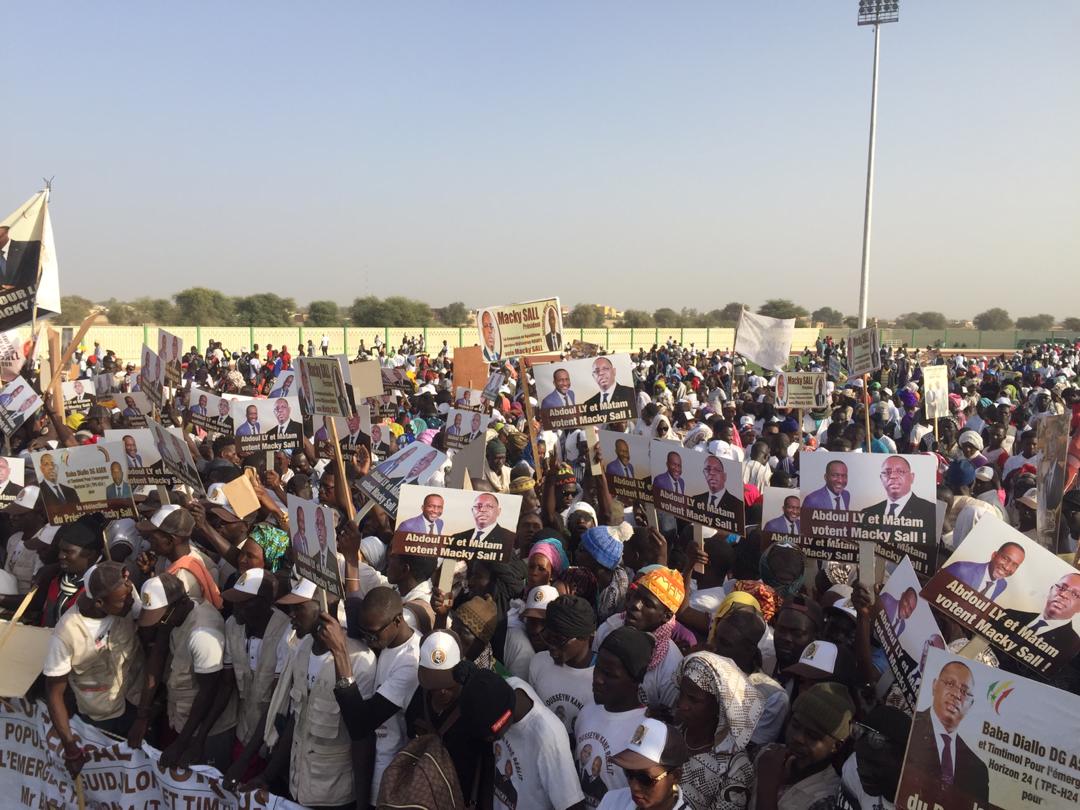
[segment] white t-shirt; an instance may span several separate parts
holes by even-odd
[[[593,702],[592,691],[593,666],[578,668],[556,664],[547,650],[534,655],[529,666],[529,682],[544,703],[562,722],[566,728],[570,738],[574,739],[574,725],[577,717],[583,707]]]
[[[72,667],[72,658],[73,652],[68,644],[54,633],[50,638],[46,656],[43,667],[43,673],[48,677],[58,677],[70,674]],[[100,650],[105,644],[115,620],[114,616],[108,615],[100,619],[87,617],[80,612],[79,617],[88,634],[94,639],[95,647]]]
[[[495,771],[493,810],[564,810],[582,801],[583,796],[575,774],[569,740],[559,719],[545,707],[536,692],[524,681],[514,676],[507,679],[509,685],[526,693],[534,705],[523,718],[508,729],[503,737],[494,743]]]
[[[631,795],[629,787],[610,791],[606,794],[598,807],[598,810],[637,810],[637,806],[634,802]],[[672,810],[691,810],[691,807],[680,794]]]
[[[519,625],[516,626],[508,622],[508,627],[504,647],[504,664],[511,674],[522,679],[528,679],[532,660],[536,654],[523,627]]]
[[[309,692],[314,685],[324,665],[332,659],[332,653],[328,651],[322,654],[310,654],[308,659],[307,678],[307,685]]]
[[[418,680],[419,655],[421,639],[419,633],[414,632],[406,642],[396,647],[386,648],[378,653],[375,678],[376,694],[382,696],[400,709],[376,730],[376,745],[375,764],[371,794],[371,804],[375,804],[381,777],[393,758],[406,743],[406,726],[404,712],[419,685]]]
[[[659,666],[647,672],[639,691],[643,696],[647,704],[654,707],[665,706],[673,709],[678,697],[678,688],[674,676],[683,656],[675,643],[669,639],[667,643],[669,647],[668,652]],[[598,652],[603,640],[616,629],[625,625],[625,619],[618,613],[608,618],[598,629],[593,641],[593,649]]]
[[[217,672],[223,668],[224,660],[224,635],[219,631],[205,627],[198,627],[192,631],[188,639],[188,648],[192,656],[194,674],[205,674]]]
[[[4,569],[16,577],[20,594],[29,591],[33,585],[33,579],[42,565],[41,561],[36,552],[27,549],[23,541],[23,532],[15,532],[7,539],[7,554],[4,565]]]
[[[628,783],[620,767],[611,762],[611,757],[626,749],[629,742],[645,715],[645,708],[639,708],[623,712],[609,712],[601,705],[593,703],[584,707],[578,716],[575,727],[576,733],[574,764],[588,807],[595,808],[609,790],[628,787]]]

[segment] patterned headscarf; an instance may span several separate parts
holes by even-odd
[[[729,737],[737,749],[745,749],[763,711],[764,703],[761,694],[739,667],[730,659],[708,652],[694,652],[681,661],[675,675],[677,685],[685,677],[704,691],[716,698],[720,712],[720,721],[717,727],[714,746],[720,747]]]
[[[562,571],[569,567],[569,561],[560,539],[549,537],[537,541],[530,547],[529,557],[536,555],[542,556],[548,560],[551,566],[553,579],[557,578]]]
[[[685,587],[682,575],[673,569],[662,567],[658,567],[650,570],[635,581],[634,586],[643,588],[647,590],[660,601],[663,606],[673,613],[677,613],[683,601],[685,594]]]
[[[770,622],[780,606],[780,601],[774,589],[760,580],[737,580],[734,587],[734,591],[744,591],[752,595],[760,605],[762,615],[766,622]]]
[[[252,527],[248,534],[248,539],[252,540],[262,549],[264,557],[264,568],[274,574],[279,570],[281,562],[289,545],[289,536],[287,532],[281,529],[265,523],[259,523]]]

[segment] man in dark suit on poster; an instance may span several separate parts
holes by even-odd
[[[291,419],[291,408],[287,400],[279,397],[274,406],[274,412],[277,423],[263,434],[272,437],[296,437],[299,442],[303,434],[303,428],[301,423]]]
[[[1051,585],[1042,612],[1028,612],[1011,609],[1004,610],[1009,618],[1019,622],[1016,632],[1027,639],[1038,638],[1058,649],[1060,658],[1071,659],[1080,649],[1080,637],[1073,626],[1073,619],[1080,610],[1080,573],[1068,573]]]
[[[936,504],[920,497],[910,491],[914,482],[914,474],[908,461],[899,455],[893,455],[886,458],[882,465],[880,477],[887,498],[861,510],[865,515],[875,515],[881,518],[881,525],[887,527],[891,525],[888,518],[898,517],[919,521],[925,542],[934,531],[936,523]]]
[[[495,494],[489,493],[482,493],[476,496],[472,508],[474,523],[474,529],[459,532],[453,535],[454,539],[468,541],[482,540],[501,544],[506,548],[511,548],[516,534],[496,523],[501,513],[501,507]]]
[[[54,509],[69,506],[73,507],[79,503],[79,498],[75,489],[67,485],[59,483],[56,463],[52,454],[46,453],[40,457],[39,467],[44,480],[41,487],[41,496],[46,507]]]
[[[594,361],[592,367],[592,375],[599,389],[598,393],[588,399],[585,404],[589,406],[606,405],[613,409],[632,407],[635,400],[635,395],[632,387],[616,383],[616,372],[610,359],[606,357],[597,357]]]
[[[736,521],[740,523],[743,510],[743,501],[726,489],[727,474],[722,462],[718,457],[710,455],[705,458],[703,472],[708,488],[706,492],[692,497],[694,508],[710,513],[716,513],[720,511],[732,513],[736,516]]]

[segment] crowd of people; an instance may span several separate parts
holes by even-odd
[[[427,352],[419,335],[388,348],[379,335],[359,356],[406,372],[407,390],[397,397],[384,445],[351,424],[341,441],[344,481],[308,417],[302,450],[242,454],[233,435],[194,429],[186,403],[189,390],[264,396],[294,361],[288,347],[193,348],[183,356],[181,385],[159,414],[162,423],[181,427],[206,490],[135,488],[138,518],[109,521],[94,513],[62,526],[48,525],[46,481],[35,481],[28,462],[26,484],[0,513],[5,537],[1,605],[9,614],[35,593],[21,620],[54,629],[36,695],[44,699],[72,775],[90,759],[71,722],[74,717],[128,741],[156,746],[162,766],[213,765],[232,791],[264,788],[311,808],[433,806],[533,810],[579,808],[673,810],[892,808],[913,720],[894,686],[872,619],[879,606],[876,584],[858,581],[857,565],[808,562],[797,544],[762,545],[761,504],[768,486],[798,487],[801,459],[814,451],[930,454],[938,461],[938,497],[947,505],[939,545],[948,554],[981,519],[1004,521],[1036,537],[1037,424],[1045,415],[1072,413],[1071,434],[1080,426],[1077,348],[1048,345],[987,356],[881,347],[882,369],[865,379],[836,378],[844,345],[827,337],[791,359],[793,368],[830,372],[825,406],[799,414],[775,405],[776,377],[732,353],[667,342],[632,352],[638,418],[602,429],[678,441],[703,455],[743,461],[746,533],[734,535],[698,530],[678,518],[616,501],[593,462],[605,463],[581,429],[548,431],[532,420],[518,362],[492,364],[506,376],[491,408],[482,468],[469,474],[472,490],[520,495],[523,500],[511,559],[460,563],[451,590],[437,588],[437,558],[389,553],[395,517],[376,504],[355,524],[348,506],[366,504],[358,484],[381,459],[416,441],[446,451],[446,416],[455,398],[452,351]],[[296,574],[285,504],[290,493],[333,509],[344,600]],[[97,405],[70,416],[47,394],[42,412],[8,437],[12,455],[99,442],[107,429],[130,426],[130,413]],[[83,378],[107,377],[93,390],[126,392],[138,387],[136,367],[97,346],[77,356]],[[934,426],[924,410],[923,370],[930,364],[948,367],[950,413]],[[1062,496],[1056,553],[1075,552],[1080,534],[1080,491],[1070,487]],[[238,515],[222,488],[245,475],[256,490],[258,509]],[[935,615],[943,637],[955,651],[970,634],[942,615]],[[1073,660],[1053,685],[1080,695],[1080,664]],[[454,452],[430,484],[446,485]],[[295,353],[326,354],[326,344],[311,343]],[[989,650],[979,660],[1005,667]]]

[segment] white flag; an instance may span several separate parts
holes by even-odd
[[[32,322],[36,302],[38,319],[60,313],[60,295],[57,262],[48,205],[49,192],[45,190],[38,193],[16,211],[0,222],[0,245],[6,245],[6,256],[0,253],[0,330],[9,330]]]
[[[795,323],[795,319],[779,319],[752,313],[748,310],[743,309],[737,329],[734,351],[766,369],[781,370],[789,358]]]

